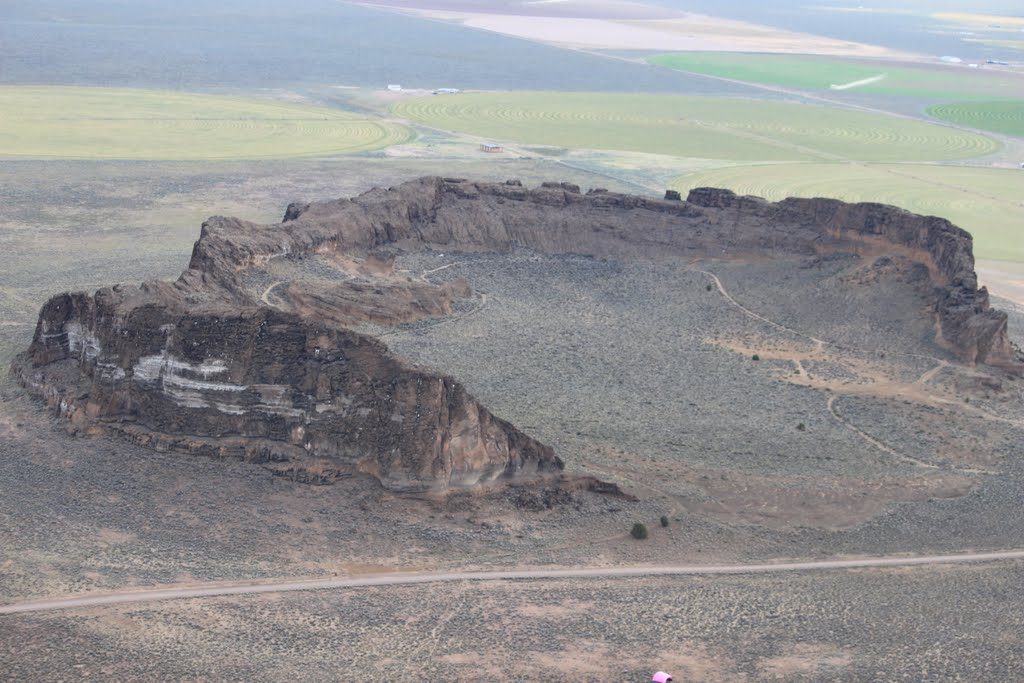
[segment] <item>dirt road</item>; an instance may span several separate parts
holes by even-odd
[[[358,577],[234,584],[220,584],[195,587],[171,587],[153,590],[140,590],[24,602],[0,606],[0,615],[72,609],[76,608],[177,599],[267,593],[468,581],[579,579],[584,578],[608,579],[665,576],[693,576],[839,570],[845,569],[974,563],[1024,559],[1024,550],[925,556],[887,557],[739,565],[644,566],[450,572],[373,574]]]

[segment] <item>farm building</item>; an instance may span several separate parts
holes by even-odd
[[[499,153],[503,152],[503,148],[501,145],[490,143],[483,143],[480,148],[482,152],[491,153]]]

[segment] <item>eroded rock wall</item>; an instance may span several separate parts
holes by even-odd
[[[217,216],[205,222],[187,269],[177,281],[56,296],[43,307],[31,347],[15,362],[16,375],[82,432],[117,431],[151,446],[264,461],[290,474],[318,482],[362,470],[397,491],[443,490],[558,473],[563,465],[551,450],[487,411],[451,379],[407,366],[378,341],[347,327],[362,320],[390,323],[450,312],[452,297],[469,295],[468,288],[444,289],[414,282],[376,286],[291,283],[284,290],[294,310],[278,310],[243,286],[243,274],[277,258],[313,255],[339,263],[359,255],[406,250],[503,251],[523,247],[545,252],[628,258],[763,256],[851,251],[891,253],[928,267],[941,339],[966,362],[994,364],[1020,373],[1022,365],[1006,334],[1006,316],[990,308],[986,289],[977,287],[970,235],[940,218],[917,216],[889,206],[794,198],[777,203],[707,188],[691,191],[687,201],[650,199],[550,182],[530,190],[515,182],[496,184],[427,177],[389,189],[376,189],[352,199],[289,206],[282,224],[262,225]],[[362,262],[370,271],[388,262],[368,259]]]
[[[695,188],[684,203],[598,191],[582,194],[574,184],[550,183],[531,190],[514,183],[498,184],[424,178],[390,190],[376,189],[357,198],[289,207],[276,247],[283,250],[332,247],[362,251],[388,245],[412,248],[500,251],[522,246],[544,252],[626,257],[727,256],[731,253],[804,254],[843,250],[900,254],[928,266],[935,288],[934,303],[941,339],[965,363],[982,363],[1021,372],[1020,363],[1007,335],[1007,316],[991,308],[987,289],[977,287],[971,235],[943,218],[916,215],[896,207],[871,203],[848,204],[838,200],[790,198],[776,203],[715,188]]]
[[[455,380],[413,369],[392,356],[380,341],[342,328],[316,325],[266,307],[252,307],[229,313],[193,313],[156,305],[122,308],[126,300],[111,290],[100,290],[94,298],[81,294],[55,296],[43,308],[32,345],[17,367],[23,381],[84,432],[113,428],[145,444],[272,463],[286,472],[328,472],[334,477],[361,471],[375,475],[390,489],[405,491],[441,490],[559,473],[563,465],[550,448],[528,437],[481,406]]]
[[[789,198],[775,204],[756,197],[741,197],[727,190],[700,188],[691,191],[687,202],[716,211],[721,218],[752,231],[793,233],[811,228],[815,236],[811,244],[816,250],[847,249],[868,253],[898,253],[927,266],[935,289],[934,307],[940,330],[940,340],[968,364],[983,363],[1020,373],[1021,367],[1017,352],[1009,341],[1006,314],[991,308],[987,288],[979,288],[974,266],[973,240],[970,234],[942,218],[918,215],[892,206],[873,203],[848,204],[834,199]]]

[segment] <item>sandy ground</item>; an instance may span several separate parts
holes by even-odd
[[[165,600],[304,591],[420,584],[521,580],[547,580],[593,578],[625,578],[640,579],[657,576],[702,576],[822,571],[887,567],[902,567],[964,564],[1024,559],[1024,550],[982,553],[966,553],[936,556],[919,556],[879,557],[801,562],[724,565],[602,567],[591,567],[475,572],[379,573],[352,578],[332,579],[292,580],[236,584],[167,587],[144,590],[136,589],[95,595],[62,597],[0,605],[0,615],[76,609],[85,607],[161,601]]]
[[[442,584],[242,596],[86,608],[70,612],[7,616],[0,631],[0,666],[9,680],[366,681],[650,681],[653,670],[667,670],[679,681],[969,681],[975,683],[1018,680],[1024,657],[1019,590],[1023,567],[1007,561],[984,566],[854,570],[781,576],[661,577],[634,581],[587,579]]]
[[[766,26],[689,13],[653,18],[647,6],[622,3],[617,13],[596,12],[583,6],[566,16],[566,7],[575,7],[569,3],[556,3],[562,14],[553,15],[548,4],[526,3],[504,7],[491,6],[479,11],[457,11],[444,2],[401,2],[394,0],[379,0],[360,4],[396,9],[506,35],[577,49],[762,52],[815,54],[866,57],[909,57],[905,54],[881,47],[786,31]]]
[[[976,260],[976,269],[980,284],[985,285],[992,294],[1012,301],[1024,307],[1024,264],[1004,261]]]

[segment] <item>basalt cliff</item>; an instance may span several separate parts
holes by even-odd
[[[517,248],[615,258],[680,258],[758,254],[778,257],[848,252],[872,255],[898,254],[928,269],[937,340],[967,364],[985,364],[1020,374],[1022,358],[1007,338],[1007,316],[990,308],[986,290],[976,285],[970,235],[940,218],[919,216],[888,206],[821,199],[788,199],[776,204],[707,187],[692,191],[685,202],[669,195],[663,200],[550,183],[528,190],[515,181],[497,184],[428,177],[347,199],[288,207],[282,224],[263,225],[217,216],[204,223],[189,264],[178,280],[57,295],[42,308],[31,347],[14,362],[16,377],[83,434],[115,432],[148,446],[251,460],[304,481],[325,482],[357,472],[369,473],[395,491],[440,491],[559,477],[564,464],[551,449],[488,411],[455,380],[398,359],[369,329],[451,314],[460,300],[474,296],[470,282],[439,284],[395,270],[395,255],[417,250],[505,252]]]

